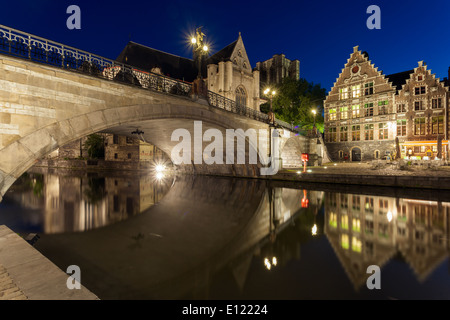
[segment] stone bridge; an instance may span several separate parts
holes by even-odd
[[[112,64],[108,67],[99,68],[90,54],[89,61],[68,59],[69,52],[64,51],[63,58],[55,59],[50,49],[31,49],[31,42],[23,49],[14,34],[3,31],[0,25],[0,200],[13,182],[40,159],[63,145],[96,132],[106,132],[133,137],[136,130],[143,132],[140,138],[157,146],[169,155],[178,142],[171,139],[174,129],[187,129],[194,138],[194,121],[201,121],[203,133],[209,129],[217,129],[225,135],[227,129],[267,131],[267,138],[273,130],[260,112],[249,108],[238,108],[232,102],[211,93],[204,99],[192,94],[192,84],[187,83]],[[255,164],[207,164],[195,164],[195,157],[199,150],[192,145],[191,163],[178,166],[181,171],[191,173],[249,177],[260,176],[261,161]],[[280,137],[278,146],[284,166],[301,166],[299,154],[303,152],[316,153],[316,140],[304,137],[278,125]],[[247,158],[250,149],[259,149],[249,142],[246,150]],[[269,156],[266,154],[258,154],[260,159]],[[211,142],[204,142],[200,151]],[[270,141],[266,138],[265,146],[270,146]],[[51,58],[58,63],[50,64]],[[89,72],[83,72],[87,67]]]

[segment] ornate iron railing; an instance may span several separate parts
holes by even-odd
[[[207,95],[207,99],[210,105],[228,111],[242,115],[246,116],[253,119],[264,122],[268,122],[268,115],[264,113],[258,111],[238,104],[234,101],[211,91],[208,91]]]
[[[41,63],[109,80],[117,81],[161,92],[183,96],[188,96],[192,89],[192,84],[187,82],[170,78],[163,75],[153,73],[139,70],[131,66],[81,50],[52,41],[1,25],[0,26],[0,53],[30,60],[34,62]]]
[[[167,77],[163,75],[137,69],[131,66],[81,50],[11,28],[0,25],[0,53],[13,56],[56,67],[97,77],[108,80],[115,81],[140,87],[164,93],[182,96],[188,96],[192,93],[193,87],[191,83]],[[207,99],[210,105],[222,109],[260,121],[265,122],[269,121],[268,115],[250,108],[236,104],[236,102],[218,94],[208,91],[207,95]],[[280,120],[276,119],[276,124],[282,127],[295,131],[298,131],[289,124]]]

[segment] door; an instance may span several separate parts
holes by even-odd
[[[356,147],[352,149],[352,161],[361,161],[361,149]]]

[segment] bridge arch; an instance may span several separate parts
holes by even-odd
[[[5,193],[15,180],[35,164],[38,160],[60,147],[66,144],[96,132],[107,132],[133,137],[132,132],[137,128],[144,132],[143,136],[146,141],[153,144],[165,152],[170,156],[172,148],[179,142],[171,142],[171,135],[174,129],[183,128],[191,132],[191,137],[194,138],[194,121],[202,121],[202,136],[207,129],[214,128],[220,130],[225,138],[225,129],[240,129],[244,131],[253,127],[256,123],[247,123],[240,121],[236,121],[235,115],[225,116],[226,111],[216,110],[207,106],[194,105],[189,101],[189,103],[176,105],[170,104],[148,104],[125,106],[93,111],[55,122],[31,132],[27,135],[22,137],[0,150],[0,157],[2,161],[2,166],[9,168],[0,184],[0,195]],[[258,176],[261,164],[249,165],[239,165],[235,160],[234,165],[209,165],[204,164],[179,166],[180,171],[194,173],[219,173],[232,176]],[[258,152],[257,146],[251,144],[248,140],[247,148],[253,148]],[[206,146],[210,142],[204,142],[202,149]],[[194,157],[193,142],[191,154]]]
[[[306,148],[304,138],[297,136],[293,136],[284,141],[281,146],[280,151],[280,155],[282,162],[282,168],[297,168],[302,167],[301,156],[302,153],[307,153],[309,148]]]

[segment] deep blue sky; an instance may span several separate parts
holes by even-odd
[[[431,0],[427,1],[405,0],[353,0],[325,1],[321,0],[271,1],[210,1],[164,0],[154,1],[118,0],[69,0],[1,0],[0,24],[24,31],[110,58],[116,58],[125,45],[130,40],[167,52],[190,58],[191,53],[186,41],[186,34],[202,25],[214,52],[235,41],[241,31],[252,67],[256,67],[256,62],[271,58],[275,54],[284,53],[288,59],[300,59],[302,77],[315,83],[320,83],[328,92],[357,44],[362,51],[367,51],[373,63],[386,74],[413,69],[423,59],[438,78],[446,77],[450,61],[450,0]],[[81,30],[69,30],[66,26],[66,8],[74,3],[81,8]],[[367,7],[373,3],[381,8],[381,30],[370,30],[366,27]]]

